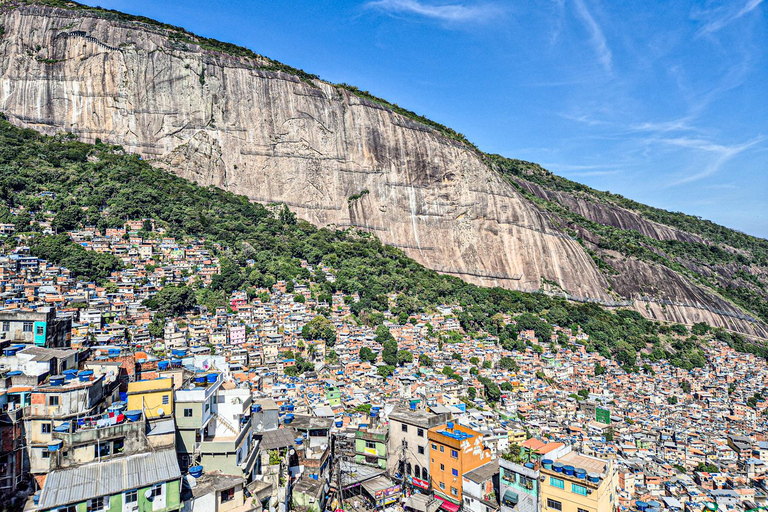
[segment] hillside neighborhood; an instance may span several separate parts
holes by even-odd
[[[69,270],[33,256],[20,239],[0,260],[3,306],[0,310],[0,440],[0,490],[11,509],[49,511],[290,511],[361,510],[508,512],[702,511],[710,507],[747,512],[768,506],[768,404],[765,400],[768,364],[751,353],[739,353],[714,339],[707,345],[705,366],[686,371],[663,360],[644,360],[639,373],[628,373],[616,362],[586,350],[588,336],[576,326],[557,327],[543,340],[532,330],[519,330],[513,349],[487,332],[464,332],[455,316],[462,306],[449,303],[417,316],[386,314],[377,325],[356,320],[351,308],[359,296],[317,294],[313,278],[301,282],[279,281],[249,293],[233,289],[226,304],[192,305],[184,290],[204,290],[221,277],[220,246],[203,241],[175,239],[144,218],[119,229],[69,231],[68,236],[87,250],[114,255],[124,266],[101,285],[76,278]],[[335,280],[333,269],[305,265],[309,275]],[[501,326],[516,326],[516,317],[507,313],[497,318]],[[1,225],[7,241],[15,239],[14,224]]]

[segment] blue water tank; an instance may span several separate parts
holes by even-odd
[[[78,373],[78,377],[81,382],[88,382],[93,374],[94,372],[90,370],[85,370]]]
[[[191,466],[189,469],[189,473],[192,477],[197,478],[201,477],[204,469],[202,465],[197,465],[195,466]]]
[[[216,373],[211,373],[207,375],[206,379],[208,383],[214,383],[216,382],[218,378],[218,374]]]
[[[63,375],[56,375],[50,377],[50,385],[53,386],[61,386],[63,385],[65,380],[65,376]]]
[[[574,466],[570,465],[566,465],[564,466],[563,467],[563,471],[565,475],[569,476],[573,476],[574,474],[574,470],[575,470]]]
[[[551,470],[554,461],[550,459],[543,459],[542,462],[542,464],[545,470],[546,469]]]
[[[168,361],[159,361],[157,364],[158,369],[161,370],[165,370],[169,368],[170,362]]]
[[[447,422],[447,424],[446,426],[448,430],[453,430],[454,428],[454,423],[452,422]]]

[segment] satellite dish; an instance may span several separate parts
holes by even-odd
[[[145,490],[145,498],[149,501],[153,501],[153,495],[151,487],[150,489]]]
[[[163,409],[161,408],[160,407],[157,411],[158,415],[162,417],[165,413]]]

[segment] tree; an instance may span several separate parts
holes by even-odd
[[[694,469],[695,472],[718,473],[719,473],[719,469],[716,465],[709,463],[700,462]]]
[[[691,331],[694,335],[701,336],[705,335],[710,331],[711,327],[704,322],[699,322],[692,325]]]
[[[382,345],[388,341],[394,341],[394,338],[391,333],[388,327],[382,324],[376,328],[375,335],[375,341]]]
[[[379,367],[378,368],[378,374],[383,377],[387,378],[393,374],[395,369],[395,366],[391,365],[383,365]]]
[[[601,363],[596,362],[594,366],[594,374],[595,376],[599,376],[605,374],[607,370],[606,369],[605,367],[600,364]]]
[[[470,400],[475,400],[477,395],[476,389],[473,387],[469,387],[467,391],[468,392],[468,396]]]
[[[460,362],[462,361],[462,355],[457,352],[453,352],[451,357],[452,357],[453,360],[456,360]]]
[[[421,354],[419,357],[419,364],[420,366],[431,367],[434,365],[433,361],[429,356],[425,354]]]
[[[180,316],[195,307],[196,303],[196,299],[193,290],[184,285],[175,286],[171,285],[167,285],[152,297],[143,301],[142,304],[155,311],[161,316]]]
[[[691,393],[691,384],[690,382],[686,380],[682,380],[680,383],[681,389],[682,389],[684,393]]]
[[[675,397],[674,395],[672,396],[668,396],[667,399],[668,404],[672,405],[676,405],[678,403],[678,399],[676,395]]]
[[[579,389],[577,393],[582,399],[586,399],[588,398],[590,393],[589,390],[585,389]]]
[[[474,356],[472,356],[469,361],[470,361],[471,364],[475,365],[475,366],[479,364],[480,361],[478,357]]]
[[[497,384],[490,379],[482,376],[477,378],[478,381],[482,383],[485,389],[485,395],[487,399],[491,402],[498,402],[501,396],[501,392]]]
[[[234,291],[242,287],[244,281],[244,277],[239,265],[234,261],[229,258],[220,258],[220,273],[212,276],[210,288],[215,291],[218,290],[223,290],[226,294],[230,294]]]
[[[303,304],[307,301],[306,300],[303,294],[296,294],[295,296],[294,294],[293,300],[295,303],[299,303]]]
[[[498,364],[500,368],[514,372],[518,372],[520,369],[519,365],[512,357],[505,356],[500,359]]]
[[[365,346],[360,349],[359,354],[361,361],[369,362],[371,363],[376,362],[377,356],[369,347]]]
[[[486,360],[485,362],[484,360],[482,367],[485,369],[491,369],[492,367],[492,363],[490,360]]]
[[[508,450],[502,454],[502,458],[506,460],[514,463],[521,464],[525,462],[525,458],[522,453],[522,447],[515,443],[511,443]]]
[[[407,350],[398,350],[397,356],[398,364],[400,365],[412,363],[414,359],[412,353]]]
[[[393,340],[384,342],[382,349],[382,361],[388,365],[395,366],[398,364],[398,346],[396,341]]]
[[[500,386],[501,389],[505,391],[513,391],[514,389],[513,385],[508,381],[504,381]]]
[[[301,335],[305,340],[324,340],[329,348],[330,347],[334,346],[336,339],[336,332],[334,327],[326,317],[322,315],[317,315],[302,328]]]
[[[605,438],[607,442],[613,442],[614,440],[614,431],[613,427],[610,427],[606,429],[605,434]]]

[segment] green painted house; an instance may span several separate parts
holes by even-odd
[[[382,469],[386,469],[387,448],[387,433],[385,429],[375,430],[358,430],[355,434],[355,461],[358,463],[377,466]]]
[[[341,396],[339,388],[335,386],[328,386],[326,389],[326,397],[328,401],[330,406],[336,406],[341,405]]]
[[[107,512],[176,512],[182,509],[181,494],[181,475],[174,450],[163,450],[158,452],[133,455],[102,462],[96,462],[70,468],[51,471],[46,479],[38,501],[38,510],[45,512],[86,512],[90,510],[97,510]]]

